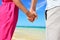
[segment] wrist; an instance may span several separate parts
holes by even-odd
[[[34,9],[30,9],[30,12],[37,11]]]
[[[27,11],[26,14],[28,17],[30,12],[28,11]]]
[[[36,8],[35,7],[31,7],[30,10],[35,11],[36,11]]]

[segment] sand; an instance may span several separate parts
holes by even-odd
[[[41,28],[43,29],[39,28],[16,28],[16,29],[13,36],[12,40],[45,40],[46,38],[45,33],[45,29]]]

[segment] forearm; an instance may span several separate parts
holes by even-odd
[[[30,10],[32,10],[36,11],[36,8],[37,0],[32,0],[31,6]]]
[[[20,0],[13,0],[13,1],[16,5],[18,8],[19,8],[26,14],[28,11],[23,5]]]

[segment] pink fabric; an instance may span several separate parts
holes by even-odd
[[[2,5],[0,5],[0,40],[11,40],[13,34],[15,29],[18,17],[18,9],[14,3],[13,4],[12,0],[2,0]]]

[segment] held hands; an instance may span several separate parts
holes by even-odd
[[[32,22],[37,18],[37,15],[35,11],[31,10],[27,12],[27,16],[29,21]]]

